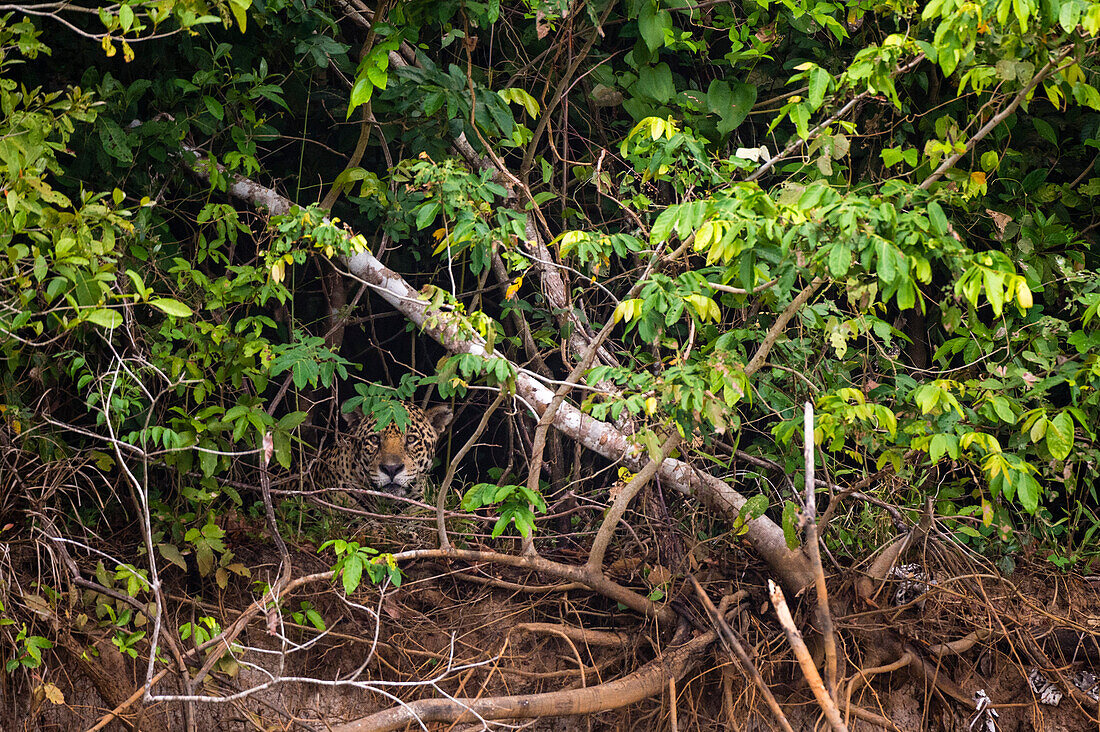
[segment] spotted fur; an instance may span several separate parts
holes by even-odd
[[[342,436],[317,462],[318,473],[313,477],[316,483],[335,490],[373,489],[404,498],[422,499],[427,478],[433,462],[439,438],[451,422],[452,412],[449,406],[438,406],[425,410],[406,402],[402,403],[408,413],[408,421],[403,431],[392,422],[380,431],[376,430],[376,420],[369,416],[359,422],[352,431]],[[358,501],[364,502],[364,496],[352,492]]]

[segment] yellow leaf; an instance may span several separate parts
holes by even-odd
[[[285,276],[285,263],[280,259],[273,264],[271,268],[271,276],[274,281],[278,283],[282,282]]]
[[[1020,277],[1017,281],[1016,288],[1016,294],[1017,300],[1021,308],[1027,309],[1033,307],[1033,295],[1024,278]]]
[[[509,300],[513,299],[518,291],[522,287],[523,281],[523,277],[519,276],[506,288],[505,299]]]
[[[1044,90],[1050,102],[1055,108],[1060,110],[1062,106],[1062,94],[1056,84],[1044,84]]]
[[[45,698],[54,704],[61,705],[65,703],[65,698],[63,692],[54,684],[48,682],[39,687],[44,694]]]
[[[441,227],[432,232],[433,238],[437,241],[441,241],[446,235],[447,232],[445,227]]]
[[[109,36],[104,36],[101,43],[107,57],[112,57],[117,54],[117,50],[114,46]]]
[[[986,173],[982,171],[973,171],[970,175],[971,182],[976,186],[985,185],[986,181]]]
[[[638,308],[641,303],[640,299],[622,300],[617,306],[613,314],[613,318],[616,323],[625,318],[628,321],[632,320],[639,312]]]

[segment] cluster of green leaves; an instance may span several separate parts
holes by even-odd
[[[272,79],[266,58],[239,54],[252,70],[237,68],[231,43],[196,44],[194,35],[178,38],[181,57],[202,62],[164,79],[119,77],[98,67],[66,77],[67,92],[48,92],[30,82],[45,67],[30,63],[50,52],[33,23],[8,16],[0,24],[0,181],[8,202],[0,211],[0,401],[6,427],[28,435],[20,444],[51,460],[88,451],[106,479],[103,512],[86,515],[90,527],[133,510],[117,504],[118,489],[127,478],[105,440],[118,440],[125,462],[135,455],[125,445],[139,447],[146,463],[127,466],[150,490],[157,558],[226,586],[232,576],[249,576],[224,541],[224,530],[215,519],[228,507],[255,500],[218,481],[272,435],[276,461],[290,467],[292,434],[307,415],[303,410],[271,414],[266,407],[270,380],[288,374],[297,389],[328,385],[347,377],[348,363],[299,326],[276,321],[273,310],[291,301],[291,291],[275,276],[278,260],[303,242],[331,256],[330,245],[345,253],[359,246],[317,214],[293,212],[266,256],[257,250],[251,225],[224,198],[171,210],[164,206],[165,176],[187,157],[179,141],[188,134],[212,134],[230,146],[218,149],[227,168],[254,175],[260,168],[257,145],[276,131],[267,121],[273,110],[289,111],[278,79]],[[162,19],[151,14],[184,9],[185,3],[123,7],[119,32],[147,33]],[[123,629],[141,618],[130,608],[109,606],[89,595],[86,599]],[[46,427],[36,409],[45,393],[55,393],[53,418],[82,427],[75,430]],[[133,653],[142,631],[130,626],[119,650]],[[215,190],[225,190],[231,178],[216,168],[211,176]],[[27,84],[14,83],[11,71],[22,64]],[[172,480],[148,479],[162,467],[170,468]],[[159,104],[166,113],[131,122]],[[116,580],[107,573],[97,580],[111,588]]]
[[[460,503],[463,510],[473,511],[493,505],[499,516],[490,534],[494,539],[502,535],[509,525],[513,524],[522,537],[529,538],[535,530],[535,513],[546,513],[547,507],[545,500],[539,491],[533,491],[525,485],[484,483],[477,483],[465,492]]]
[[[337,558],[333,566],[333,579],[339,578],[345,593],[349,595],[355,592],[360,585],[365,571],[371,583],[378,585],[386,581],[394,587],[400,587],[402,580],[402,574],[392,554],[379,552],[368,546],[361,546],[358,542],[335,539],[327,541],[318,549],[319,553],[331,547]]]
[[[26,624],[22,624],[11,638],[6,630],[4,631],[5,639],[13,648],[12,655],[5,660],[5,671],[10,673],[20,668],[35,669],[42,665],[42,651],[47,650],[54,647],[54,643],[46,637],[31,634]],[[17,625],[16,621],[11,618],[0,615],[0,628],[11,628]],[[4,613],[4,605],[0,601],[0,613]]]
[[[182,641],[191,640],[195,646],[199,647],[207,643],[212,639],[221,635],[223,631],[221,626],[217,619],[209,616],[203,616],[198,618],[196,622],[187,622],[180,625],[179,630],[179,636]],[[230,677],[235,677],[239,670],[239,664],[236,658],[243,650],[239,643],[230,643],[222,655],[215,663],[213,667],[214,671],[226,674]]]

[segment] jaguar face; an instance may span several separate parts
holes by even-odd
[[[392,422],[380,431],[376,431],[376,418],[369,416],[363,420],[328,452],[322,462],[322,470],[328,470],[332,475],[322,476],[322,482],[336,489],[356,489],[369,488],[403,498],[419,499],[423,497],[425,483],[433,462],[439,439],[452,420],[452,409],[447,406],[436,406],[425,411],[412,404],[402,403],[409,416],[403,430]]]

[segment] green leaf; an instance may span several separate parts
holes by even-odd
[[[808,123],[811,111],[808,104],[791,104],[789,111],[789,117],[795,125],[798,134],[800,138],[805,139],[809,138],[809,130]]]
[[[304,411],[295,411],[285,415],[277,422],[277,429],[288,432],[299,426],[308,417],[308,413]]]
[[[1056,460],[1065,460],[1069,455],[1074,442],[1075,430],[1071,415],[1067,412],[1063,411],[1048,422],[1045,438],[1047,449]]]
[[[87,321],[105,328],[112,329],[121,326],[123,322],[123,316],[116,310],[104,308],[99,308],[87,313],[84,318]]]
[[[195,544],[195,557],[197,567],[201,576],[208,576],[212,570],[214,565],[214,556],[209,544],[203,541],[200,541]]]
[[[359,554],[355,554],[348,557],[344,565],[341,578],[343,588],[346,594],[350,595],[358,588],[361,582],[364,561]]]
[[[673,205],[668,207],[659,214],[650,231],[650,245],[654,248],[668,240],[677,219],[680,207],[679,205]]]
[[[355,109],[371,100],[375,87],[374,83],[364,74],[356,79],[350,95],[347,113],[347,119],[350,119]]]
[[[1012,409],[1009,400],[1002,396],[993,396],[988,400],[993,409],[995,414],[1004,422],[1008,424],[1015,424],[1016,420],[1016,416]]]
[[[931,223],[936,234],[941,235],[946,235],[950,228],[948,220],[941,206],[935,201],[931,201],[928,205],[927,210]]]
[[[122,5],[119,9],[119,16],[120,26],[124,33],[129,31],[133,24],[135,17],[133,10],[129,5]]]
[[[502,99],[510,103],[516,103],[521,105],[532,119],[536,119],[540,111],[540,107],[538,103],[526,90],[516,87],[511,87],[498,92]]]
[[[820,108],[824,100],[825,95],[832,80],[832,78],[828,71],[816,65],[809,72],[809,85],[808,96],[811,106],[815,109]]]
[[[885,166],[888,168],[893,166],[902,161],[903,157],[903,151],[899,148],[888,148],[882,150],[880,154]]]
[[[1039,443],[1044,438],[1050,423],[1048,419],[1044,417],[1039,417],[1032,425],[1029,432],[1029,435],[1033,443]]]
[[[157,298],[149,301],[149,304],[155,307],[169,315],[181,318],[187,318],[192,316],[193,312],[191,308],[185,304],[174,299],[162,298]]]
[[[830,273],[834,278],[839,279],[843,277],[847,274],[851,264],[851,250],[847,244],[837,243],[832,248],[829,254],[828,265]]]
[[[374,65],[367,65],[365,69],[366,76],[375,87],[385,91],[388,81],[388,75],[386,71]]]
[[[211,477],[214,473],[216,469],[218,461],[218,455],[207,450],[198,451],[198,455],[201,469],[206,477]]]
[[[708,109],[719,116],[720,120],[717,126],[718,132],[724,135],[728,134],[738,127],[743,123],[756,101],[757,95],[757,90],[756,86],[740,82],[730,83],[724,80],[716,79],[710,82],[706,100]]]
[[[787,501],[784,506],[782,518],[782,525],[785,541],[788,548],[793,551],[799,548],[801,544],[799,536],[798,528],[800,512],[798,506],[791,501]]]
[[[940,433],[936,433],[931,438],[929,449],[929,457],[934,464],[939,461],[947,451],[947,435]]]
[[[252,5],[251,0],[229,0],[230,9],[240,28],[241,33],[246,32],[247,15],[247,11]]]
[[[671,14],[666,10],[657,10],[656,3],[651,0],[644,3],[638,17],[638,24],[639,32],[649,51],[653,52],[665,45],[665,31],[672,28]]]
[[[107,117],[102,117],[99,129],[99,134],[104,150],[113,158],[124,164],[133,163],[133,154],[127,133],[113,120]]]
[[[441,209],[441,205],[439,201],[432,201],[424,203],[418,210],[416,220],[416,226],[418,230],[423,230],[433,222]]]
[[[187,567],[184,559],[178,548],[172,544],[162,543],[158,545],[158,550],[162,557],[173,564],[179,567],[181,570],[186,571]]]
[[[219,121],[224,121],[224,109],[222,104],[212,97],[207,95],[202,98],[202,100],[208,112]]]
[[[1037,509],[1039,495],[1041,491],[1041,487],[1034,477],[1027,473],[1021,472],[1016,474],[1016,478],[1015,482],[1017,495],[1020,503],[1023,508],[1030,513],[1034,514]]]
[[[653,66],[648,66],[639,70],[638,79],[632,90],[651,98],[660,104],[667,103],[675,93],[675,87],[673,82],[671,70],[668,64],[663,62]]]
[[[315,610],[311,608],[305,612],[305,618],[313,627],[319,631],[325,631],[326,626],[320,614]]]

